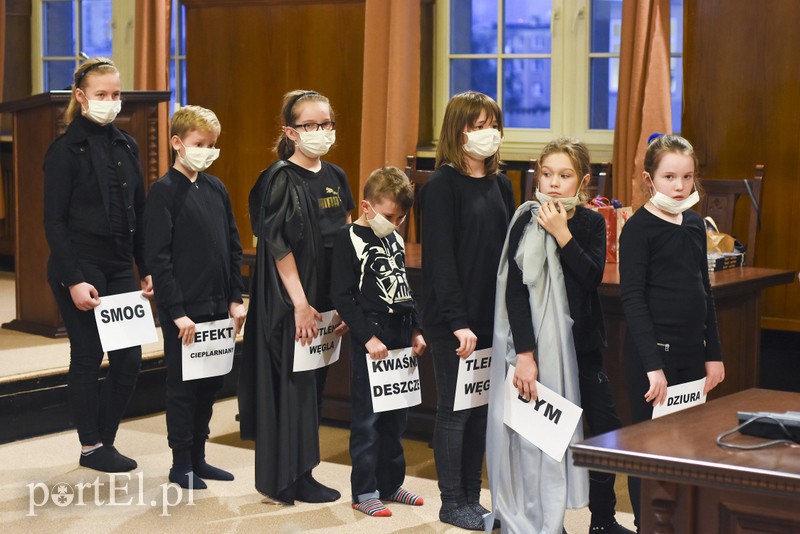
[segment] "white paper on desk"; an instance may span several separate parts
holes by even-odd
[[[372,399],[373,412],[376,413],[415,406],[421,403],[421,392],[419,375],[418,360],[410,347],[391,350],[386,358],[381,360],[372,360],[367,352],[366,356]]]
[[[491,367],[491,348],[475,351],[466,359],[459,359],[459,365],[453,411],[458,411],[488,404],[489,396]]]
[[[339,360],[341,345],[341,336],[335,335],[334,330],[343,322],[335,310],[320,313],[323,320],[315,322],[319,331],[317,336],[310,344],[303,346],[299,341],[295,341],[293,372],[307,371],[331,365]]]
[[[224,375],[230,372],[233,365],[235,345],[235,328],[233,319],[220,320],[196,324],[194,340],[190,345],[182,345],[182,380],[186,381]]]
[[[705,377],[698,380],[672,386],[668,386],[666,401],[660,405],[654,406],[652,418],[653,419],[705,403],[707,395],[703,393],[706,379]]]
[[[515,366],[509,366],[504,386],[504,423],[556,461],[561,461],[580,420],[582,412],[582,408],[536,381],[538,400],[525,401],[519,394],[519,390],[513,385]]]
[[[153,317],[150,301],[143,296],[141,290],[127,293],[102,296],[100,305],[94,308],[95,317],[102,348],[106,352],[136,346],[157,341],[157,334]]]

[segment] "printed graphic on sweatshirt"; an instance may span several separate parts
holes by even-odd
[[[342,205],[341,191],[341,187],[338,187],[335,191],[332,187],[326,186],[325,189],[325,195],[318,199],[318,204],[320,209],[328,209],[337,208]]]
[[[404,247],[402,239],[396,232],[379,240],[379,244],[367,242],[361,238],[351,229],[349,233],[354,250],[360,264],[361,276],[359,280],[359,290],[372,300],[385,302],[389,306],[402,302],[411,301],[411,294],[404,268]]]

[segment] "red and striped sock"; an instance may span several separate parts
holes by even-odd
[[[370,516],[383,517],[388,517],[392,516],[392,512],[378,499],[372,498],[361,502],[352,504],[352,508]]]
[[[400,487],[390,496],[385,500],[416,506],[421,506],[424,504],[424,500],[422,497],[412,493]]]

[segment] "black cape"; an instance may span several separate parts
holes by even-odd
[[[314,205],[306,183],[283,162],[279,161],[261,173],[249,196],[250,219],[254,235],[258,236],[256,262],[252,280],[249,308],[245,328],[238,391],[241,438],[256,441],[255,464],[256,490],[273,498],[320,462],[315,372],[311,371],[296,373],[292,372],[295,337],[294,309],[275,266],[275,259],[281,259],[290,252],[294,254],[300,278],[309,303],[315,305],[318,292],[317,264],[323,260],[324,252]]]

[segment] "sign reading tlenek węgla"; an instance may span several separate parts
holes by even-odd
[[[491,348],[474,351],[467,359],[459,359],[459,367],[453,411],[458,411],[488,404],[489,397],[491,366]]]
[[[334,334],[335,330],[342,322],[335,310],[321,313],[322,320],[316,322],[319,331],[317,337],[309,344],[304,346],[299,341],[295,341],[293,372],[309,371],[333,364],[339,359],[341,346],[341,336]]]
[[[140,345],[157,341],[157,335],[154,321],[149,301],[143,296],[141,290],[122,294],[101,296],[101,304],[94,308],[96,322],[103,350],[106,352]]]

